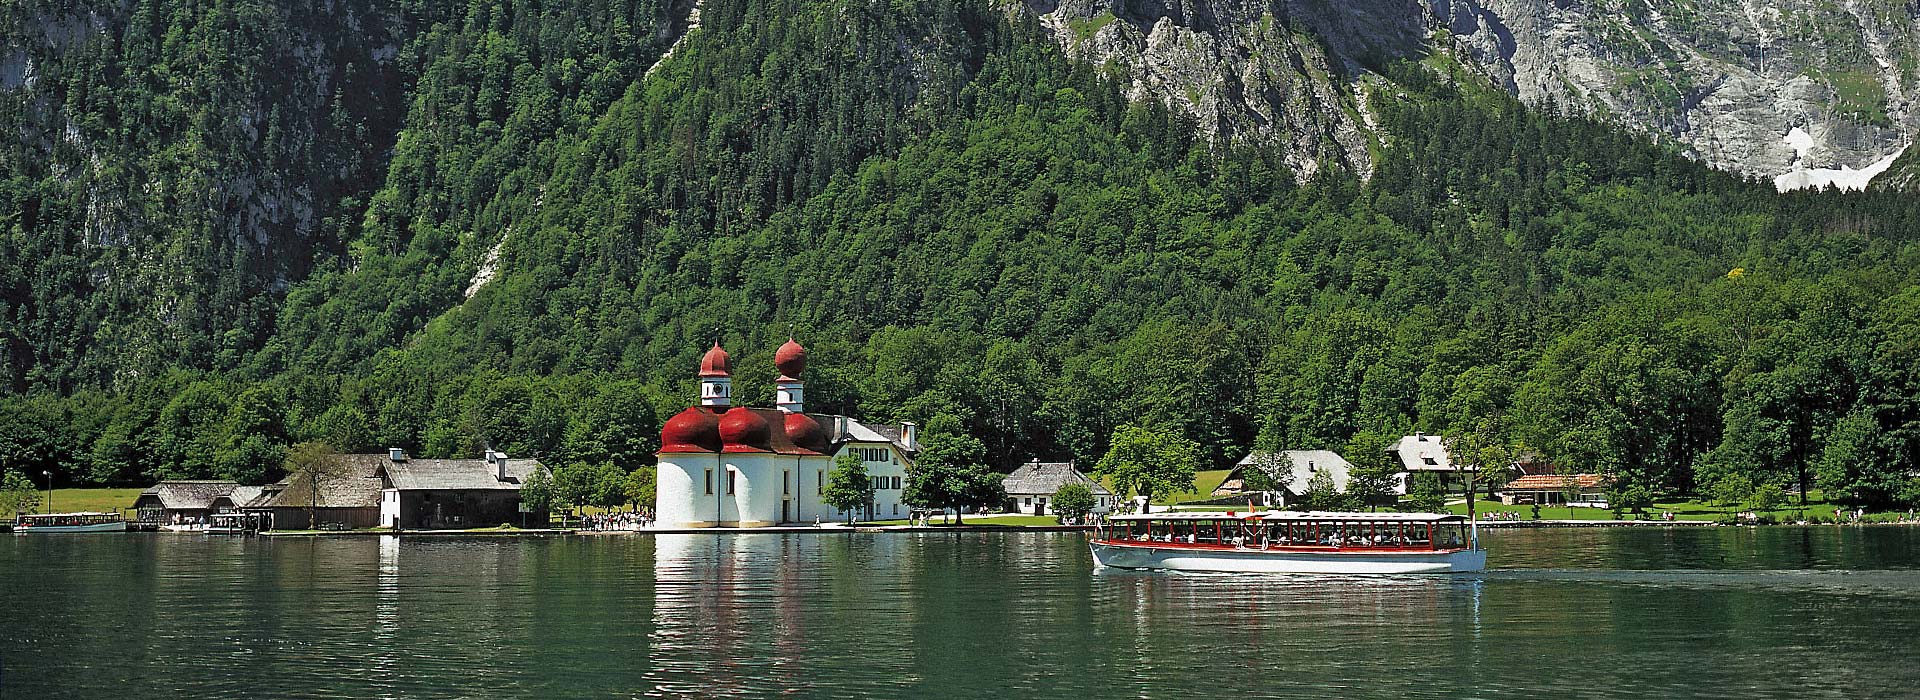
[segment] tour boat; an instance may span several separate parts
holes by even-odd
[[[90,533],[125,532],[129,528],[122,515],[117,513],[81,512],[80,513],[34,514],[18,516],[13,527],[15,534],[44,533]]]
[[[1098,526],[1090,545],[1097,567],[1210,572],[1380,574],[1477,572],[1485,568],[1486,554],[1477,542],[1477,530],[1468,517],[1448,514],[1262,511],[1258,512],[1170,512],[1112,516]]]

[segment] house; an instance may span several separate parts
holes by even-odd
[[[1221,498],[1243,495],[1255,496],[1264,505],[1292,506],[1305,496],[1314,475],[1327,473],[1337,490],[1344,492],[1348,490],[1353,465],[1337,453],[1327,450],[1288,450],[1275,453],[1251,453],[1238,463],[1212,495]],[[1274,493],[1274,503],[1265,503],[1265,494],[1247,492],[1245,485],[1247,471],[1256,468],[1267,469],[1274,480],[1285,484],[1284,488]],[[1406,474],[1395,474],[1389,485],[1389,492],[1397,496],[1406,494]]]
[[[1603,475],[1593,474],[1553,475],[1549,474],[1524,474],[1505,485],[1501,498],[1502,502],[1509,505],[1534,504],[1564,504],[1571,490],[1575,506],[1607,508],[1609,504],[1605,493],[1606,479]]]
[[[1115,498],[1110,490],[1077,470],[1073,462],[1042,463],[1036,459],[1018,468],[1004,479],[1003,487],[1016,512],[1032,515],[1046,515],[1049,504],[1060,488],[1070,484],[1080,484],[1086,486],[1093,496],[1094,507],[1091,513],[1100,514],[1110,511],[1115,506]]]
[[[240,511],[257,515],[263,529],[293,530],[334,528],[359,529],[379,526],[382,491],[381,465],[389,456],[384,454],[330,455],[334,463],[323,476],[316,478],[301,474],[290,474],[276,483],[263,487],[260,495],[241,507]]]
[[[414,459],[398,448],[390,449],[384,461],[377,461],[376,474],[380,480],[380,526],[395,529],[460,529],[547,522],[545,512],[522,512],[520,490],[527,480],[545,467],[536,459],[511,459],[505,454],[489,450],[479,459]]]
[[[887,427],[840,415],[805,412],[803,375],[807,359],[806,349],[791,338],[775,352],[776,408],[732,406],[729,356],[717,343],[703,355],[698,372],[700,394],[698,403],[673,416],[663,425],[658,455],[656,524],[663,528],[764,527],[787,523],[903,517],[910,515],[902,500],[907,473],[918,450],[916,428],[911,422]],[[875,487],[873,499],[848,513],[822,502],[835,459],[848,453],[861,459]]]
[[[234,504],[231,495],[240,490],[248,498],[258,494],[260,487],[244,487],[233,480],[166,480],[158,483],[140,493],[133,505],[138,521],[168,525],[203,523],[211,514],[234,509]]]
[[[1403,470],[1412,473],[1426,472],[1445,473],[1456,473],[1471,470],[1471,467],[1454,464],[1441,436],[1417,433],[1402,438],[1388,448],[1389,455],[1399,462]]]

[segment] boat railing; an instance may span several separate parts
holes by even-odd
[[[1219,518],[1170,518],[1166,520],[1134,519],[1122,522],[1104,522],[1096,527],[1095,538],[1116,543],[1144,543],[1260,550],[1309,548],[1336,551],[1363,550],[1452,550],[1471,546],[1472,537],[1463,523],[1447,521],[1399,521],[1289,520],[1277,522],[1255,517],[1238,520]]]

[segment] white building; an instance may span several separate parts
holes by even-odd
[[[1293,506],[1306,494],[1313,477],[1322,473],[1327,474],[1336,489],[1343,493],[1348,490],[1353,465],[1337,453],[1327,450],[1287,450],[1276,453],[1251,453],[1236,464],[1235,468],[1212,494],[1218,497],[1232,496],[1246,493],[1244,472],[1249,469],[1262,468],[1285,484],[1285,488],[1273,494],[1275,501],[1266,505]],[[1406,495],[1406,473],[1396,473],[1387,489],[1395,495]]]
[[[717,344],[704,355],[700,368],[700,404],[675,415],[663,425],[657,475],[657,526],[663,528],[751,527],[846,520],[847,513],[824,504],[821,499],[836,457],[846,452],[861,457],[876,487],[871,503],[855,512],[857,519],[907,518],[908,510],[901,500],[917,437],[913,423],[876,427],[845,416],[804,412],[805,349],[791,339],[775,353],[777,409],[731,406],[729,357]]]
[[[1454,464],[1441,436],[1417,434],[1405,436],[1388,449],[1390,455],[1400,463],[1406,472],[1430,472],[1453,473],[1472,470]]]
[[[1116,504],[1116,499],[1110,490],[1077,470],[1072,462],[1044,463],[1035,460],[1020,467],[1006,477],[1002,484],[1008,498],[1018,512],[1030,515],[1047,515],[1053,497],[1061,487],[1074,483],[1085,485],[1094,497],[1093,514],[1107,514]]]

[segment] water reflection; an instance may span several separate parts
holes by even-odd
[[[1894,696],[1920,684],[1910,640],[1920,633],[1920,571],[1914,568],[1915,531],[1830,529],[1723,531],[1544,531],[1488,533],[1497,571],[1458,577],[1237,576],[1094,571],[1081,536],[1069,534],[880,534],[618,537],[251,540],[142,536],[86,540],[0,539],[0,588],[9,594],[0,622],[7,697],[179,694],[207,697],[445,697],[566,696],[621,697],[1172,697],[1205,692],[1254,697],[1530,697],[1548,687],[1556,697]]]

